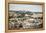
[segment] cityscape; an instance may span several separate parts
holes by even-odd
[[[9,27],[7,27],[11,30],[20,29],[38,29],[43,27],[43,12],[36,12],[24,11],[18,10],[20,11],[9,11],[9,19],[8,19],[9,21],[8,25],[9,23]]]

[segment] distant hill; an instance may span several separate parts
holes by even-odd
[[[10,12],[14,12],[20,14],[32,14],[33,13],[38,14],[42,14],[44,12],[36,12],[24,11],[8,11]]]

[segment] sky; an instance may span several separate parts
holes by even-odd
[[[9,10],[16,11],[22,10],[23,12],[23,10],[33,12],[42,12],[42,5],[35,5],[23,4],[9,4]]]

